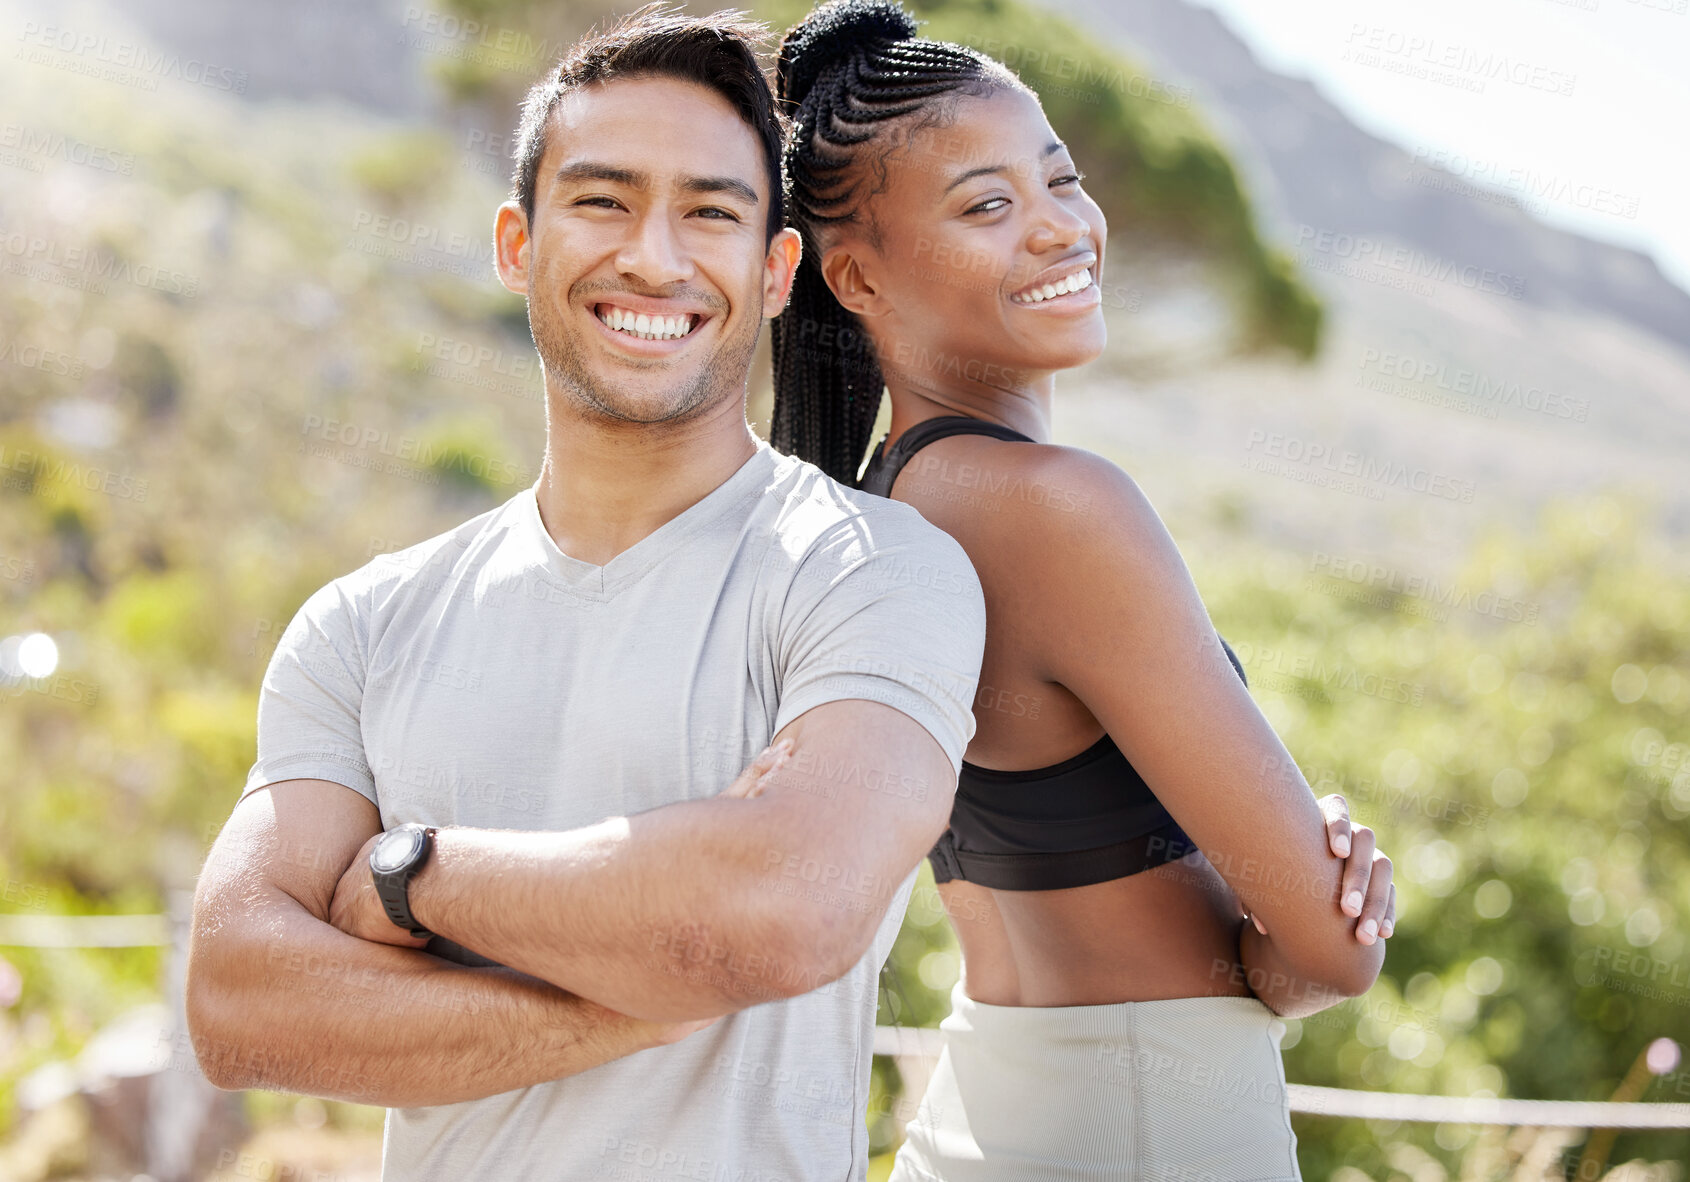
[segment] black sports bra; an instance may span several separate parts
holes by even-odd
[[[1002,890],[1048,890],[1083,886],[1125,877],[1182,857],[1195,847],[1106,732],[1087,750],[1045,768],[1010,771],[987,769],[963,761],[949,827],[928,856],[937,882],[963,880]],[[983,434],[1006,440],[1034,441],[1011,428],[966,416],[942,416],[920,422],[903,433],[888,453],[883,437],[861,481],[862,489],[888,498],[899,471],[918,450],[934,440],[954,434]],[[1222,645],[1242,681],[1246,679],[1240,660],[1223,639]]]

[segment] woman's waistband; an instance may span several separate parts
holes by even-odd
[[[969,998],[960,979],[951,992],[951,1013],[940,1025],[948,1032],[980,1032],[986,1034],[996,1030],[1011,1030],[1042,1037],[1084,1039],[1154,1033],[1158,1039],[1178,1030],[1206,1031],[1218,1024],[1238,1030],[1265,1030],[1278,1045],[1286,1024],[1257,998],[1228,995],[1176,998],[1102,1004],[1045,1007],[993,1005]]]

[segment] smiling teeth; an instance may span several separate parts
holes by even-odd
[[[697,317],[689,313],[673,316],[656,316],[643,313],[637,313],[612,306],[596,313],[601,321],[614,330],[624,332],[642,339],[655,340],[674,339],[687,335],[697,323]]]
[[[1011,299],[1016,302],[1027,304],[1035,304],[1062,295],[1081,290],[1091,284],[1090,270],[1081,270],[1055,282],[1012,295]]]

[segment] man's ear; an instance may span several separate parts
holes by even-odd
[[[801,238],[796,230],[786,227],[778,231],[771,240],[765,259],[765,273],[763,317],[767,319],[779,316],[785,307],[802,253]]]
[[[531,259],[531,243],[527,219],[520,204],[507,200],[497,211],[495,230],[495,264],[498,277],[505,288],[513,293],[526,294],[529,288],[529,270]]]
[[[879,316],[890,309],[883,293],[877,288],[873,277],[855,252],[853,243],[841,243],[824,251],[821,263],[822,274],[834,296],[845,309],[860,317]]]

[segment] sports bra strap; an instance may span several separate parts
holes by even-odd
[[[892,487],[901,469],[918,450],[937,439],[956,434],[980,434],[1006,440],[1034,442],[1031,438],[1006,426],[969,416],[951,415],[923,420],[905,431],[888,453],[884,436],[864,475],[861,489],[890,499]]]

